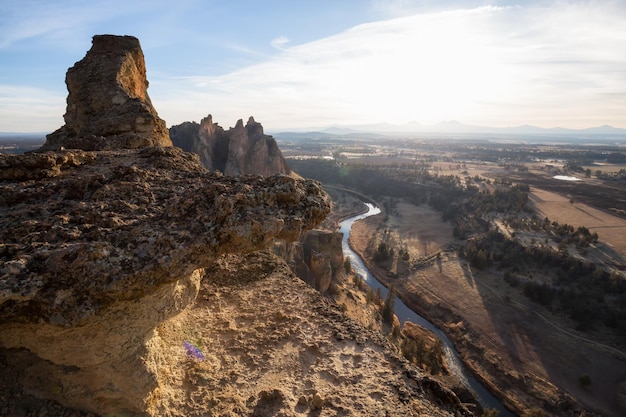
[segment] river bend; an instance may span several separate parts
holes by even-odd
[[[478,400],[484,408],[496,408],[500,412],[499,417],[515,417],[515,415],[505,408],[500,401],[496,398],[477,380],[469,373],[463,365],[453,344],[443,332],[433,324],[420,315],[411,310],[403,301],[398,298],[395,304],[395,313],[402,325],[407,321],[423,326],[437,335],[442,341],[448,368],[454,374],[468,387],[474,392]],[[363,203],[368,207],[368,212],[346,219],[340,223],[340,230],[343,234],[342,249],[345,256],[349,257],[353,270],[375,291],[380,288],[383,299],[387,296],[387,288],[372,275],[356,252],[351,249],[348,243],[349,234],[353,224],[357,221],[381,213],[380,209],[369,203]]]

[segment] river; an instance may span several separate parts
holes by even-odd
[[[478,400],[484,408],[494,408],[500,411],[499,417],[515,417],[515,415],[503,406],[501,402],[496,398],[477,380],[467,371],[461,361],[457,352],[452,343],[440,329],[420,315],[411,310],[402,300],[397,299],[395,305],[395,313],[402,325],[406,321],[421,325],[436,334],[442,341],[448,368],[468,387],[474,392]],[[357,221],[381,213],[380,209],[369,203],[363,203],[369,208],[367,212],[340,222],[340,230],[343,234],[342,248],[344,255],[349,257],[353,270],[371,287],[375,290],[380,289],[383,299],[387,296],[387,288],[376,279],[366,267],[361,259],[349,246],[348,239],[352,225]]]

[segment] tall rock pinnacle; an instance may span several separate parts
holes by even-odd
[[[262,125],[250,117],[245,127],[242,118],[238,120],[235,127],[226,131],[214,122],[210,114],[199,123],[189,122],[170,127],[170,136],[174,145],[188,152],[198,153],[203,166],[212,171],[219,171],[228,176],[254,174],[268,176],[276,174],[290,174],[291,171],[274,138],[264,134]]]
[[[47,137],[47,141],[41,150],[58,150],[63,147],[87,150],[128,149],[152,146],[173,146],[164,120],[160,119],[152,104],[147,92],[148,84],[144,56],[138,39],[131,36],[95,35],[92,41],[92,48],[87,52],[86,56],[67,71],[66,80],[68,91],[66,114],[64,115],[65,125]]]

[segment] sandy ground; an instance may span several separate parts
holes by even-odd
[[[447,251],[427,265],[394,278],[370,262],[373,272],[397,288],[401,298],[415,309],[445,330],[455,343],[466,363],[512,407],[519,411],[530,407],[574,403],[568,395],[590,408],[611,416],[620,417],[626,415],[626,404],[619,404],[616,395],[618,385],[626,380],[626,357],[586,340],[587,335],[569,329],[566,323],[531,302],[517,289],[510,288],[496,271],[475,272],[452,251]],[[454,241],[449,227],[429,207],[398,204],[397,214],[390,216],[387,223],[381,224],[382,216],[372,217],[355,225],[351,234],[352,245],[361,253],[371,257],[383,229],[391,229],[400,241],[410,242],[413,256],[415,252],[425,256],[424,247],[430,252],[443,248]],[[592,386],[585,389],[577,381],[584,372],[592,377]]]

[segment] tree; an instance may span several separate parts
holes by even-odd
[[[393,320],[395,308],[395,291],[393,286],[390,286],[382,308],[381,314],[384,322],[391,324],[393,323]]]
[[[350,257],[349,256],[344,259],[344,263],[343,265],[345,272],[349,274],[350,273],[352,272],[352,266],[350,261]]]
[[[591,377],[587,374],[582,374],[579,378],[579,383],[584,387],[591,385]]]
[[[487,266],[488,262],[488,261],[487,257],[483,249],[479,249],[476,254],[472,260],[472,263],[475,267],[479,269],[483,269]]]

